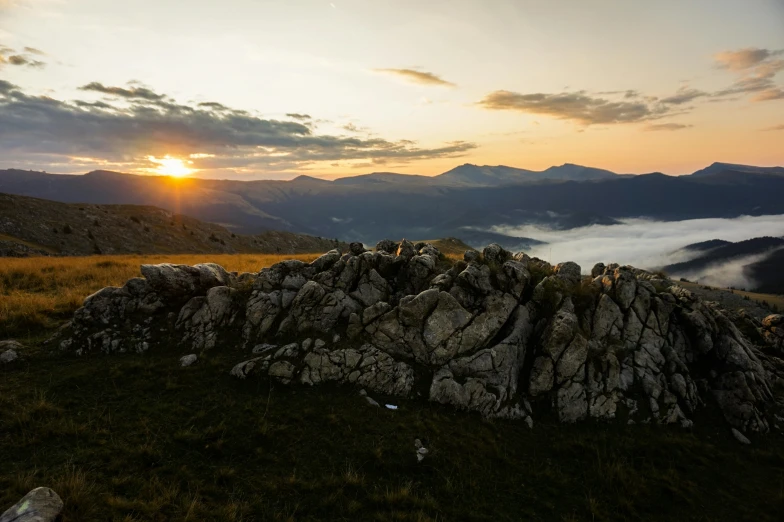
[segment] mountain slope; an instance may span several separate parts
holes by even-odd
[[[287,253],[317,252],[335,247],[336,241],[282,231],[269,231],[253,236],[237,235],[218,225],[207,223],[151,206],[117,205],[68,204],[33,198],[0,194],[0,255],[73,255],[143,253]]]
[[[780,175],[784,175],[784,167],[761,167],[726,163],[716,162],[703,169],[694,172],[690,176],[697,177],[704,177],[714,175],[726,171],[730,171],[755,174]]]

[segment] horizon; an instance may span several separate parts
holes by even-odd
[[[254,179],[207,177],[188,175],[177,175],[158,172],[125,172],[106,169],[96,169],[85,172],[56,172],[40,171],[29,169],[10,168],[0,169],[0,172],[4,170],[17,170],[27,172],[32,172],[58,176],[82,176],[102,172],[124,175],[154,177],[177,179],[193,179],[209,181],[293,181],[299,178],[308,178],[323,181],[335,181],[339,179],[352,178],[382,174],[417,177],[437,177],[462,167],[493,168],[509,168],[540,173],[552,168],[571,166],[602,170],[610,170],[587,165],[579,165],[568,161],[559,165],[553,165],[539,171],[511,165],[481,165],[470,163],[462,163],[445,171],[434,174],[425,174],[385,171],[377,171],[358,173],[353,173],[346,175],[322,175],[311,173],[298,173],[286,178],[260,178]],[[775,168],[784,168],[784,165],[751,165],[735,164],[717,161],[694,171],[695,172],[716,165],[724,165],[728,167]],[[642,176],[656,174],[660,174],[671,177],[689,176],[694,172],[672,174],[656,170],[654,171],[634,174],[612,172],[620,176]]]
[[[490,8],[476,1],[418,3],[412,0],[259,2],[232,0],[232,16],[226,16],[225,7],[199,1],[179,9],[175,3],[140,0],[133,13],[98,0],[0,0],[0,149],[7,167],[73,173],[100,170],[220,179],[291,179],[302,174],[331,179],[375,171],[434,176],[456,164],[519,165],[538,171],[568,161],[628,174],[659,172],[676,175],[692,172],[719,159],[727,163],[765,166],[784,165],[780,143],[784,134],[784,4],[777,0],[757,0],[743,5],[727,0],[647,3],[606,0],[590,5],[573,0],[545,6],[533,0],[499,0]]]

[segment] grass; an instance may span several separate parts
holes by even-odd
[[[14,338],[29,340],[40,338],[43,332],[51,330],[72,316],[73,312],[80,307],[85,297],[106,286],[120,286],[129,279],[140,275],[140,265],[160,263],[194,264],[208,262],[218,263],[229,271],[254,272],[285,259],[296,258],[308,261],[315,259],[319,254],[289,255],[267,255],[259,254],[217,255],[205,254],[201,255],[131,255],[109,256],[4,258],[0,266],[0,339]]]
[[[94,520],[128,522],[150,521],[385,520],[406,521],[744,520],[775,521],[784,510],[784,448],[780,436],[755,437],[750,448],[734,442],[723,421],[703,412],[694,431],[646,425],[627,426],[609,423],[557,424],[539,418],[532,431],[522,422],[485,420],[419,399],[374,398],[399,405],[396,411],[370,407],[351,386],[288,387],[262,379],[236,380],[228,375],[229,368],[250,355],[231,345],[204,354],[195,366],[180,369],[176,349],[141,355],[93,355],[81,358],[32,347],[24,350],[22,360],[0,368],[0,512],[36,486],[51,486],[65,500],[63,522]],[[10,331],[25,333],[31,343],[69,316],[86,295],[106,285],[117,285],[137,274],[140,263],[215,261],[235,271],[256,271],[281,259],[277,256],[250,255],[210,256],[133,256],[9,259],[0,266],[1,339]],[[419,437],[431,452],[422,464],[416,462],[413,441]]]
[[[784,310],[784,295],[756,293],[732,288],[724,288],[695,283],[688,281],[679,281],[678,284],[687,288],[702,287],[709,286],[707,287],[716,290],[724,290],[733,293],[760,305],[779,310]]]
[[[193,367],[179,368],[176,353],[76,358],[64,356],[34,358],[0,374],[0,508],[9,505],[35,486],[48,485],[65,500],[64,522],[83,520],[142,521],[189,520],[251,521],[280,520],[696,520],[778,520],[784,506],[784,447],[773,436],[758,438],[750,448],[736,444],[725,428],[695,432],[651,426],[621,426],[609,424],[551,425],[539,422],[531,431],[521,422],[490,421],[418,400],[398,400],[399,410],[371,408],[351,387],[287,387],[261,379],[236,381],[227,372],[243,355],[230,350],[209,354]],[[431,452],[422,464],[415,462],[413,439],[420,437]]]

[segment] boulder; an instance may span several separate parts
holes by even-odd
[[[55,522],[62,511],[64,505],[62,500],[52,489],[45,487],[39,487],[32,490],[15,504],[0,515],[0,522]]]

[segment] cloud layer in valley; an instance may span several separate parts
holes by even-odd
[[[667,222],[632,219],[617,225],[596,225],[561,231],[532,226],[516,227],[494,227],[492,231],[520,237],[534,238],[549,243],[533,249],[529,254],[555,263],[567,261],[576,261],[586,273],[598,262],[627,264],[638,267],[650,269],[688,260],[694,255],[677,251],[687,245],[713,239],[721,239],[734,242],[761,236],[784,237],[784,215],[772,216],[745,216],[734,219],[699,219]],[[723,286],[752,286],[742,273],[743,263],[734,263],[710,270],[713,284]]]
[[[94,98],[65,101],[45,96],[30,95],[11,83],[0,79],[0,150],[7,158],[30,154],[51,164],[67,164],[70,158],[95,159],[94,163],[113,162],[135,168],[153,167],[144,158],[168,155],[189,158],[194,169],[231,170],[235,173],[265,171],[296,171],[321,162],[349,161],[379,165],[390,163],[402,164],[415,160],[461,156],[477,146],[471,142],[453,141],[434,148],[424,148],[409,140],[393,140],[317,133],[309,115],[289,112],[287,120],[268,119],[248,111],[233,109],[217,102],[183,104],[166,95],[137,83],[121,87],[92,82],[79,88],[87,95],[92,94]]]

